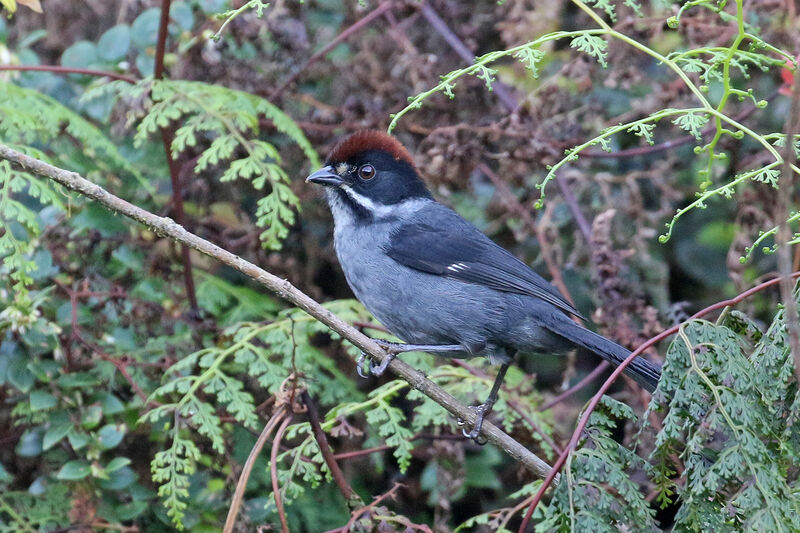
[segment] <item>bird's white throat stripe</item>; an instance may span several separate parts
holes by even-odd
[[[352,187],[343,184],[339,186],[348,196],[353,201],[364,209],[370,212],[374,217],[379,218],[390,216],[403,216],[414,212],[430,202],[430,199],[412,199],[406,200],[397,204],[387,205],[375,201],[353,190]]]

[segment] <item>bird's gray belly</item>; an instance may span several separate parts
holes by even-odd
[[[571,344],[547,329],[542,313],[552,316],[554,310],[536,298],[498,291],[485,286],[467,283],[415,270],[395,262],[381,250],[381,232],[367,236],[357,232],[336,236],[336,251],[347,280],[356,297],[379,321],[404,342],[416,344],[458,344],[465,348],[463,352],[449,352],[443,355],[454,357],[488,356],[495,362],[505,361],[517,351],[551,353],[565,351]],[[558,319],[570,320],[557,310]]]
[[[506,329],[508,317],[498,292],[481,286],[471,285],[411,269],[395,262],[372,245],[372,250],[356,253],[336,247],[347,280],[356,297],[379,321],[404,342],[415,344],[460,345],[465,348],[463,352],[449,352],[443,355],[454,357],[468,357],[482,354],[498,360],[507,358],[506,349],[499,345],[496,332]],[[348,261],[347,257],[358,257],[358,261]]]

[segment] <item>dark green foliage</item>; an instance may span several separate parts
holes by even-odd
[[[654,520],[654,511],[645,500],[638,484],[631,479],[630,472],[635,470],[640,472],[647,467],[646,463],[634,453],[613,439],[611,433],[617,425],[637,421],[631,407],[604,396],[599,406],[591,415],[579,448],[567,461],[561,474],[561,480],[542,521],[537,524],[537,531],[557,531],[561,532],[588,531],[613,533],[622,530],[647,532],[659,530]]]
[[[797,389],[783,316],[781,311],[763,336],[747,317],[734,312],[719,325],[703,321],[692,322],[682,329],[668,351],[664,374],[652,407],[667,411],[651,457],[656,469],[655,480],[661,492],[660,501],[665,504],[674,499],[670,494],[675,493],[681,506],[676,518],[676,529],[682,531],[797,531],[800,527],[800,498],[797,494],[798,430],[792,419],[796,416]]]

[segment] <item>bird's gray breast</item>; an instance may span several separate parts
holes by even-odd
[[[334,234],[336,252],[348,282],[355,295],[380,322],[405,342],[420,344],[460,344],[466,348],[463,354],[447,354],[462,357],[485,355],[502,360],[505,356],[504,349],[496,345],[493,333],[507,329],[510,316],[503,295],[491,289],[415,270],[394,261],[386,252],[392,233],[401,222],[396,220],[382,222],[375,220],[368,224],[349,223],[337,224]]]

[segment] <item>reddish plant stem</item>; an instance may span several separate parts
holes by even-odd
[[[282,533],[289,533],[288,523],[280,493],[280,487],[278,482],[276,462],[281,440],[286,429],[293,419],[290,413],[284,420],[278,429],[272,446],[270,458],[270,472],[274,499],[281,524]]]
[[[73,289],[55,280],[56,285],[67,294],[70,300],[71,310],[71,330],[68,344],[65,348],[65,353],[68,353],[67,359],[68,367],[72,366],[71,345],[73,341],[78,341],[84,345],[101,358],[111,363],[129,384],[134,392],[139,396],[145,406],[150,405],[159,405],[158,402],[151,401],[148,405],[147,396],[130,374],[127,369],[130,363],[112,356],[103,350],[100,346],[89,341],[82,336],[77,314],[78,312],[78,299],[82,297],[89,297],[95,293],[85,289],[81,291]]]
[[[349,459],[393,449],[396,447],[389,445],[383,445],[365,449],[339,453],[334,455],[334,458],[338,460]],[[441,435],[419,434],[412,436],[409,440],[412,441],[423,439],[438,440],[453,440],[462,441],[467,439],[459,434],[445,434]]]
[[[545,411],[568,398],[583,388],[590,383],[600,374],[610,366],[607,361],[601,361],[590,373],[583,377],[580,381],[549,401],[538,409],[541,411]]]
[[[154,401],[148,402],[146,395],[127,370],[125,363],[115,358],[108,354],[99,346],[89,341],[82,336],[79,331],[74,330],[72,334],[73,338],[79,341],[95,353],[101,358],[111,363],[123,377],[142,401],[144,406],[156,406],[160,404]]]
[[[339,44],[390,9],[392,5],[391,1],[386,1],[378,6],[372,11],[357,21],[341,33],[329,43],[315,53],[302,65],[274,90],[268,97],[270,101],[274,102],[279,99],[289,86],[296,81],[299,76],[311,65],[324,56]]]
[[[160,133],[170,175],[172,193],[171,200],[174,218],[179,225],[186,227],[186,220],[183,203],[182,186],[180,178],[180,168],[172,154],[171,146],[173,139],[173,132],[167,128],[160,128]],[[162,79],[164,74],[164,61],[166,50],[166,43],[171,0],[162,0],[160,21],[158,32],[155,58],[154,79]],[[190,248],[185,244],[181,244],[181,256],[185,289],[191,312],[195,318],[198,313],[198,306],[193,278]]]
[[[164,59],[166,51],[166,42],[169,19],[169,15],[171,4],[171,0],[162,0],[161,6],[160,19],[158,31],[155,58],[154,77],[157,79],[162,79],[164,71]]]
[[[375,508],[379,503],[388,498],[393,497],[399,488],[405,486],[400,483],[395,483],[395,485],[387,492],[377,497],[367,506],[353,512],[350,519],[346,525],[338,530],[332,530],[335,531],[340,531],[344,532],[351,531],[352,527],[358,519],[360,517],[367,512]]]
[[[348,483],[333,454],[324,431],[321,426],[319,411],[315,402],[310,396],[307,391],[304,391],[301,396],[303,402],[307,408],[309,420],[314,437],[319,447],[324,460],[335,482],[346,501],[347,504],[351,511],[365,505],[361,499]]]
[[[101,77],[106,77],[127,82],[127,83],[134,84],[138,82],[136,78],[129,76],[112,72],[93,69],[86,69],[60,66],[50,65],[0,65],[0,71],[38,71],[55,73],[60,74],[77,74]]]
[[[668,329],[646,341],[630,354],[611,374],[599,389],[589,403],[575,429],[568,445],[553,466],[532,501],[519,529],[519,533],[523,533],[529,522],[536,507],[566,461],[567,457],[576,447],[592,413],[605,393],[633,360],[647,349],[662,340],[678,332],[681,327],[691,321],[702,317],[716,310],[733,306],[752,295],[774,285],[778,284],[784,279],[781,275],[760,284],[744,292],[733,298],[716,303],[694,314],[687,320]],[[800,270],[789,275],[793,279],[800,277]]]

